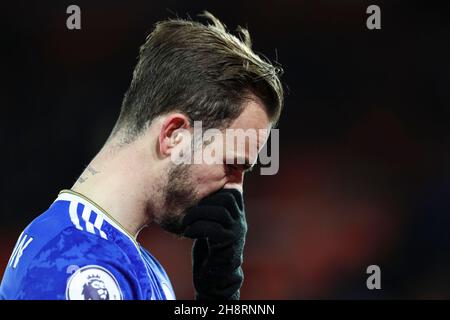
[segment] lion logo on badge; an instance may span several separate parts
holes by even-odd
[[[84,300],[109,300],[109,294],[104,282],[102,281],[98,275],[94,275],[92,276],[88,276],[88,281],[83,287],[82,295],[84,296]]]
[[[122,300],[122,294],[117,281],[111,272],[100,266],[96,265],[88,265],[77,270],[68,280],[66,291],[66,296],[67,300]]]

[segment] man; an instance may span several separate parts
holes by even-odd
[[[256,148],[249,148],[246,140],[242,149],[228,152],[216,163],[177,164],[174,159],[222,142],[223,135],[197,146],[191,136],[194,122],[202,121],[202,129],[215,128],[224,133],[225,129],[268,130],[277,122],[282,108],[283,92],[279,79],[280,70],[251,51],[249,33],[240,28],[241,39],[230,34],[219,20],[206,11],[204,15],[212,22],[206,25],[197,22],[178,19],[159,22],[142,47],[130,87],[124,98],[119,118],[109,138],[70,190],[63,190],[48,210],[34,220],[21,234],[8,263],[0,288],[0,296],[5,299],[174,299],[175,295],[168,277],[160,263],[136,241],[139,231],[151,223],[156,223],[164,229],[178,235],[195,239],[193,250],[193,278],[197,299],[238,299],[243,279],[242,267],[243,250],[247,228],[242,193],[244,172],[250,168],[267,139],[267,135],[260,135],[255,139]]]

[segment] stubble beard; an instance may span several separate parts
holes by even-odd
[[[184,164],[177,165],[173,164],[169,170],[167,183],[163,189],[163,193],[164,211],[159,218],[154,221],[163,229],[175,235],[181,236],[183,231],[182,222],[185,215],[185,210],[197,203],[196,194],[196,188],[192,181],[190,165]]]

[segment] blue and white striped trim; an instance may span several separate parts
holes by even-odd
[[[69,208],[69,214],[72,222],[78,230],[85,230],[90,233],[100,235],[103,239],[107,239],[105,232],[101,230],[104,220],[101,214],[97,213],[87,206],[75,201],[70,201]]]
[[[83,199],[71,194],[67,193],[61,193],[55,201],[62,200],[69,201],[69,215],[72,222],[77,229],[81,231],[86,231],[92,234],[100,235],[104,239],[108,240],[106,233],[102,229],[105,217],[100,211],[95,209],[93,206]]]
[[[147,263],[143,256],[139,245],[136,240],[127,233],[125,229],[100,208],[92,202],[86,199],[82,196],[80,196],[70,190],[62,190],[55,201],[55,202],[61,200],[70,202],[69,207],[69,215],[72,222],[77,229],[82,230],[86,230],[92,233],[92,228],[88,227],[87,221],[94,226],[93,233],[95,233],[97,229],[101,237],[104,234],[104,239],[107,239],[107,235],[102,230],[103,223],[106,222],[116,230],[124,235],[129,239],[136,249],[143,262]],[[145,269],[149,278],[151,277],[146,267]],[[84,213],[86,210],[90,210],[90,213]],[[97,217],[93,218],[92,212]],[[99,215],[102,219],[98,220]],[[95,220],[92,224],[94,218]]]
[[[89,232],[99,234],[102,238],[107,239],[107,234],[102,229],[103,224],[107,223],[119,232],[126,236],[131,241],[139,252],[139,246],[135,239],[128,234],[125,229],[115,221],[106,213],[100,208],[90,201],[72,192],[63,190],[58,196],[55,202],[61,200],[70,202],[69,207],[69,215],[72,222],[77,229],[81,230],[85,230]]]

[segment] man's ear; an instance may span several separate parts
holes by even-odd
[[[185,138],[186,132],[191,128],[190,123],[188,118],[186,115],[179,113],[173,113],[166,116],[162,123],[159,135],[159,151],[161,155],[166,156],[170,156],[172,152],[174,147],[181,143]]]

